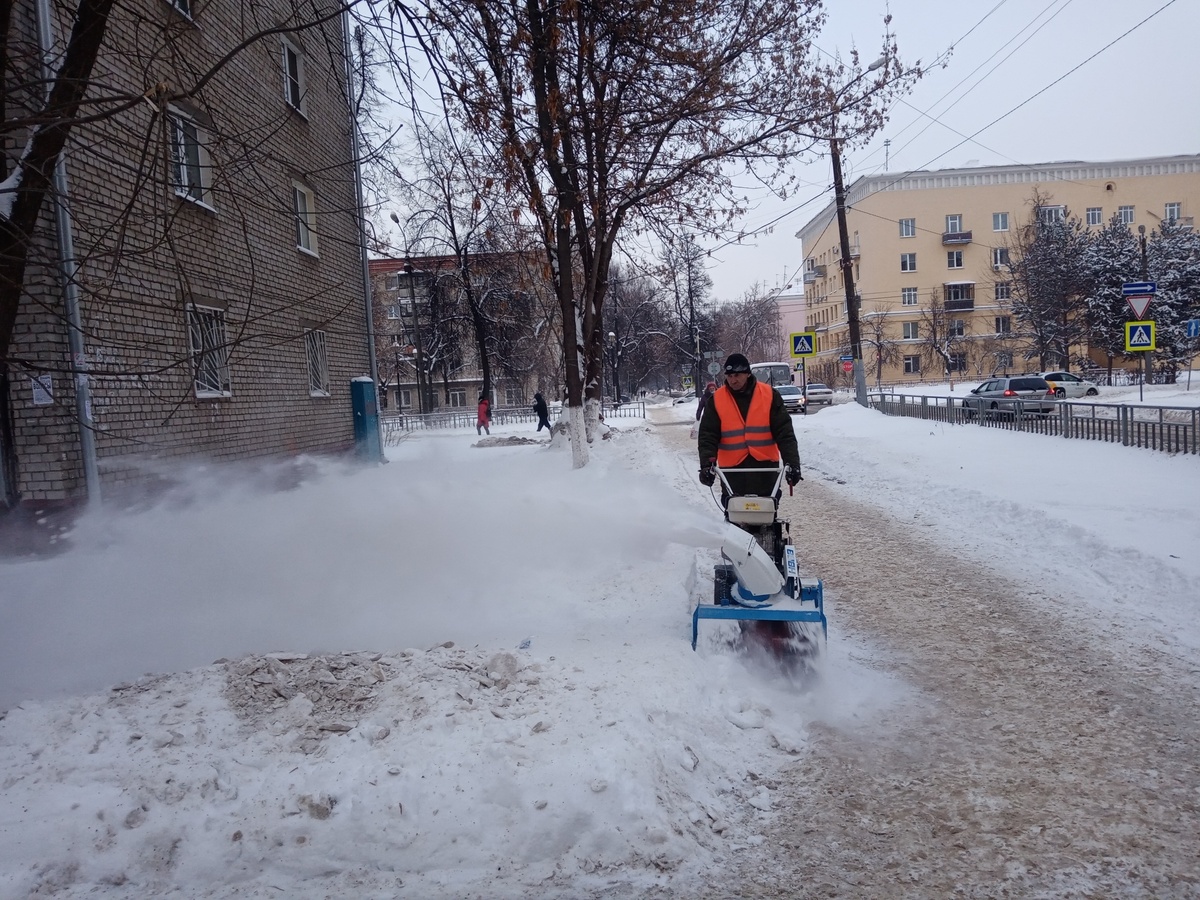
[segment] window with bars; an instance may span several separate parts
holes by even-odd
[[[313,397],[329,397],[329,380],[326,345],[326,334],[323,330],[313,329],[306,329],[304,334],[307,361],[309,388],[309,394]]]
[[[317,248],[315,200],[312,190],[298,183],[293,183],[294,217],[297,249],[314,256],[318,255]]]
[[[303,115],[307,113],[305,100],[306,90],[304,64],[304,57],[296,46],[285,39],[282,43],[282,53],[284,88],[284,97],[288,105]]]
[[[190,348],[194,373],[194,390],[197,397],[226,397],[231,395],[231,386],[225,315],[224,309],[194,305],[188,305],[187,314]]]

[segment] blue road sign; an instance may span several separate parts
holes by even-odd
[[[810,356],[815,355],[815,332],[790,333],[792,349],[791,356],[796,357]]]
[[[1186,322],[1188,338],[1195,338],[1200,337],[1200,319],[1191,319]]]
[[[851,355],[843,355],[839,357],[839,361],[845,362],[849,361],[853,361],[854,357]]]
[[[1157,286],[1155,282],[1138,282],[1136,283],[1124,283],[1122,291],[1124,296],[1147,294],[1156,294]]]
[[[1152,321],[1133,321],[1125,323],[1126,351],[1131,352],[1153,351],[1157,350],[1156,343],[1156,323]]]

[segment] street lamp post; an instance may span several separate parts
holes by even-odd
[[[1138,225],[1141,260],[1141,280],[1145,283],[1148,279],[1148,264],[1146,230],[1145,225]],[[1144,367],[1142,386],[1139,391],[1139,402],[1144,401],[1144,386],[1149,380],[1151,376],[1151,350],[1143,351]]]
[[[608,336],[610,343],[610,357],[613,374],[614,392],[614,405],[619,405],[621,401],[621,397],[619,385],[619,363],[620,349],[617,343],[617,334],[613,331],[609,331]]]

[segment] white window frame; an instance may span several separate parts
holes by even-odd
[[[901,289],[901,306],[914,306],[918,305],[919,288],[914,287],[905,287]]]
[[[902,323],[902,340],[919,340],[919,322],[915,321],[906,321]]]
[[[400,275],[397,273],[393,273],[385,275],[385,290],[392,291],[398,291],[400,287]]]
[[[993,269],[997,270],[1004,266],[1008,266],[1010,262],[1008,247],[996,247],[992,249],[992,261]]]
[[[1038,208],[1037,212],[1039,222],[1043,224],[1050,225],[1064,221],[1066,216],[1066,211],[1065,206],[1059,205],[1046,205]]]
[[[1127,225],[1133,225],[1135,220],[1136,210],[1134,205],[1123,205],[1118,207],[1118,214],[1121,223]]]
[[[964,266],[963,257],[963,250],[952,250],[947,252],[947,265],[948,269],[962,269]]]
[[[1085,210],[1086,216],[1086,224],[1089,226],[1098,226],[1103,224],[1103,211],[1101,207],[1090,207]]]
[[[1011,316],[995,316],[995,334],[1010,334],[1012,330],[1011,325]]]
[[[315,195],[312,190],[299,182],[293,182],[293,215],[297,250],[301,252],[315,257],[319,257],[316,230]]]
[[[992,215],[992,228],[993,232],[1007,232],[1009,229],[1009,216],[1008,212],[994,212]]]
[[[963,226],[963,214],[949,214],[945,216],[946,227],[945,229],[946,233],[960,233],[964,231]]]
[[[1012,286],[1011,282],[999,282],[994,285],[995,291],[995,300],[1000,301],[1011,300],[1011,296]]]
[[[316,398],[330,396],[326,332],[319,329],[309,328],[304,330],[304,339],[306,354],[308,376],[309,396]]]
[[[175,107],[170,107],[167,112],[167,121],[171,171],[169,176],[176,195],[183,199],[211,210],[211,160],[207,149],[208,135],[203,126],[191,115]]]
[[[285,37],[281,40],[282,50],[282,63],[284,103],[307,119],[305,61],[304,55],[298,47]]]
[[[902,253],[901,256],[900,270],[903,272],[915,272],[917,269],[917,254],[915,253]]]
[[[1169,202],[1164,205],[1164,220],[1174,222],[1182,217],[1182,202]]]
[[[1003,351],[996,353],[996,363],[997,367],[1007,369],[1011,368],[1013,365],[1013,356],[1012,352]]]
[[[183,16],[190,20],[193,18],[192,9],[192,0],[165,0],[165,2]]]
[[[448,401],[450,408],[465,408],[467,405],[467,393],[465,389],[450,389]]]
[[[921,359],[919,355],[908,355],[903,358],[904,374],[920,374],[921,370]]]
[[[187,304],[187,317],[190,353],[193,363],[194,392],[197,398],[231,397],[231,386],[228,341],[224,309],[198,304]]]
[[[401,317],[401,304],[396,303],[386,305],[386,317],[390,320],[399,320]]]
[[[505,388],[505,406],[514,407],[523,405],[524,401],[520,388]]]
[[[912,238],[916,237],[916,231],[915,218],[903,218],[899,220],[899,234],[900,238]]]
[[[966,371],[968,366],[967,353],[951,353],[948,365],[949,371]]]
[[[966,329],[966,320],[955,318],[948,320],[947,333],[948,337],[965,337]]]

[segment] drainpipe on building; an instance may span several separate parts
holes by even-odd
[[[364,304],[370,376],[377,393],[379,381],[375,347],[375,333],[373,319],[373,306],[366,238],[364,194],[362,181],[359,131],[354,105],[354,71],[350,30],[351,20],[348,7],[342,14],[344,48],[347,82],[347,105],[352,141],[352,148],[360,251],[364,296]],[[381,417],[375,416],[379,434],[379,448],[383,447]],[[381,456],[381,461],[387,460]]]
[[[68,341],[75,391],[75,403],[88,506],[98,506],[101,500],[88,369],[79,305],[78,266],[73,247],[73,229],[69,201],[70,196],[65,161],[66,147],[56,161],[54,173],[56,230],[58,241],[60,275],[63,285]],[[52,14],[49,0],[38,0],[37,7],[39,41],[43,57],[42,67],[48,96],[56,73],[51,63],[54,47]]]

